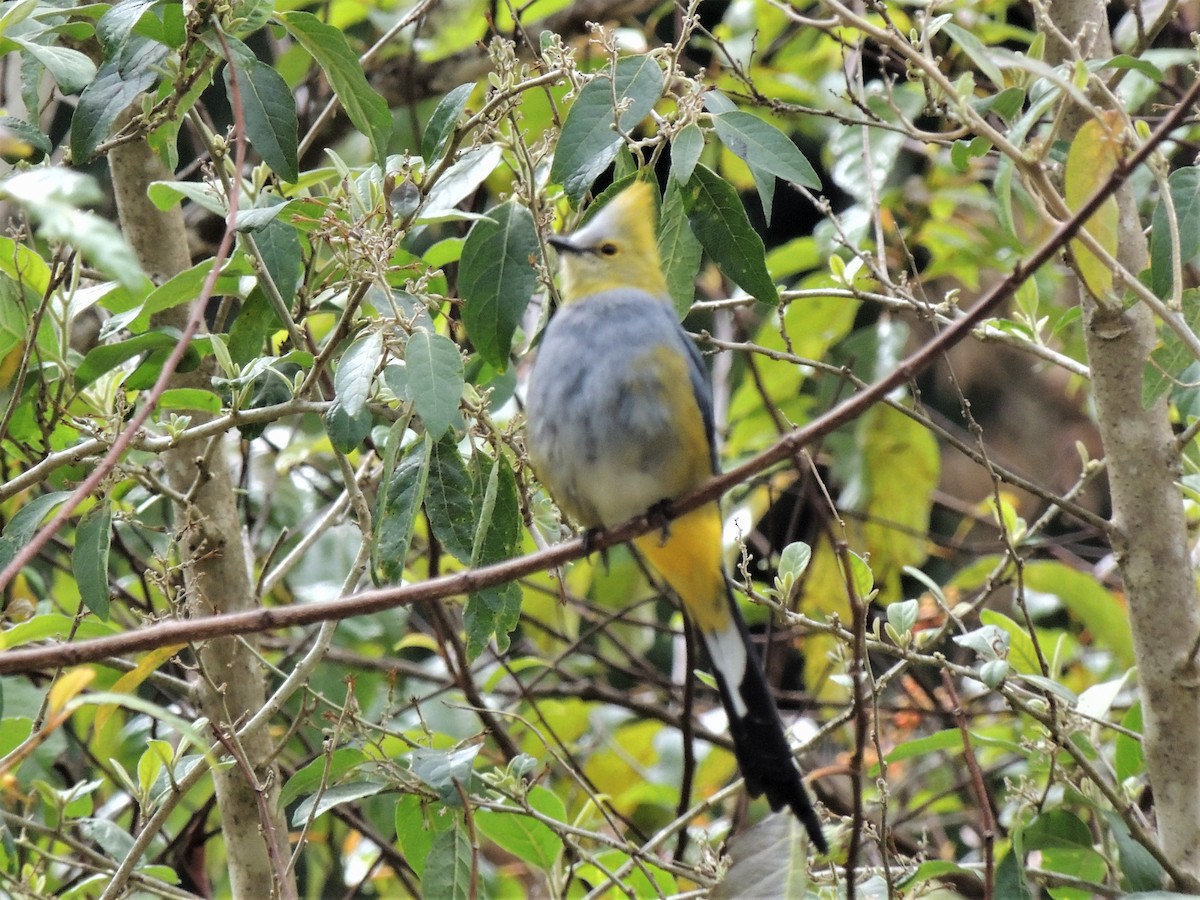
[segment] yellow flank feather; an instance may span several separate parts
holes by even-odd
[[[681,599],[694,623],[702,632],[711,633],[723,631],[731,626],[731,610],[720,559],[722,521],[717,504],[708,504],[669,522],[666,540],[659,529],[634,539],[635,545]]]

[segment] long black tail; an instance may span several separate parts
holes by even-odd
[[[754,798],[765,794],[773,811],[788,806],[805,827],[812,843],[822,853],[828,852],[827,842],[787,740],[778,709],[769,689],[760,660],[734,599],[729,597],[732,619],[729,630],[718,633],[701,631],[708,650],[724,706],[727,712],[737,760],[748,791]]]

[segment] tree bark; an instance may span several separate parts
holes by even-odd
[[[1180,459],[1164,399],[1145,409],[1141,397],[1144,368],[1157,339],[1153,312],[1140,302],[1126,309],[1098,302],[1081,283],[1077,287],[1082,310],[1097,419],[1105,452],[1112,504],[1112,542],[1127,595],[1143,707],[1145,756],[1154,793],[1159,838],[1166,855],[1184,872],[1200,879],[1200,677],[1192,651],[1200,632],[1200,611],[1189,553],[1182,497],[1176,485]],[[1113,53],[1104,4],[1095,0],[1060,0],[1051,4],[1047,15],[1068,44],[1042,22],[1051,61],[1112,57]],[[1117,193],[1120,216],[1118,260],[1132,272],[1142,272],[1149,256],[1132,191],[1126,186]],[[1090,113],[1078,105],[1064,121],[1063,138],[1072,139]]]
[[[218,638],[197,646],[199,668],[194,684],[196,705],[228,742],[235,742],[238,764],[217,768],[213,772],[229,873],[229,889],[234,897],[296,896],[292,875],[283,886],[277,880],[278,860],[288,860],[287,824],[279,803],[279,779],[269,735],[265,727],[239,738],[234,734],[238,725],[263,707],[266,694],[265,673],[249,647],[238,638]],[[186,615],[193,617],[254,608],[256,604],[228,457],[219,441],[210,453],[188,446],[163,454],[170,486],[188,501],[174,504],[175,526],[184,575]],[[149,182],[173,177],[143,140],[113,148],[108,157],[122,230],[148,274],[161,281],[192,265],[180,207],[161,212],[146,197]],[[212,372],[203,366],[193,373],[174,375],[170,387],[208,387]],[[155,324],[184,328],[190,310],[186,304],[155,316]],[[189,410],[194,425],[204,416]]]

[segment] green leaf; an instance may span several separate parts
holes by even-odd
[[[7,236],[0,236],[0,272],[19,284],[26,290],[27,294],[37,298],[44,296],[49,287],[50,271],[45,261],[34,251],[22,244],[17,243]]]
[[[93,79],[81,93],[72,118],[70,141],[71,157],[74,164],[81,165],[91,158],[97,146],[109,136],[112,125],[120,114],[157,81],[159,74],[159,64],[165,59],[168,49],[161,44],[135,36],[117,54],[103,63]]]
[[[325,416],[326,431],[334,448],[343,453],[351,453],[361,446],[369,434],[373,425],[373,418],[368,408],[364,407],[355,413],[349,412],[340,399],[336,399],[328,409]]]
[[[395,804],[394,817],[397,843],[407,862],[419,878],[423,878],[429,853],[438,830],[433,823],[438,822],[440,818],[433,816],[426,816],[425,804],[417,794],[405,794]]]
[[[434,839],[428,854],[422,886],[422,895],[442,900],[464,900],[471,896],[471,855],[470,840],[463,826],[456,821],[454,827],[438,834]]]
[[[355,416],[365,409],[378,364],[382,355],[382,332],[375,330],[356,340],[343,354],[334,378],[335,395],[348,415]]]
[[[475,533],[470,564],[475,566],[488,564],[513,557],[520,547],[523,527],[516,476],[502,455],[494,461],[482,502]],[[519,622],[522,594],[518,584],[510,583],[489,587],[471,594],[464,609],[464,627],[466,632],[468,656],[475,659],[485,648],[494,635],[499,653],[505,653],[509,646],[509,636]]]
[[[1101,881],[1105,878],[1107,865],[1104,859],[1093,847],[1092,834],[1087,824],[1070,811],[1061,808],[1045,811],[1024,829],[1024,847],[1026,851],[1040,850],[1042,857],[1041,868],[1054,872],[1059,872],[1082,881]]]
[[[993,84],[998,89],[1003,89],[1005,85],[1004,77],[1000,69],[992,60],[988,50],[975,35],[963,28],[952,23],[947,23],[942,26],[942,31],[952,38],[967,55],[976,66]]]
[[[682,320],[691,308],[695,294],[695,280],[700,268],[702,253],[700,242],[693,233],[688,221],[683,189],[679,181],[671,179],[667,186],[660,211],[657,242],[659,252],[671,297],[678,317]]]
[[[110,501],[105,500],[98,503],[83,516],[76,529],[75,546],[72,552],[72,570],[84,604],[102,620],[107,621],[109,614],[108,562],[111,539],[112,509]]]
[[[737,110],[735,102],[718,90],[710,90],[705,93],[703,99],[703,103],[706,110],[713,115],[718,115]]]
[[[814,190],[821,189],[820,179],[811,165],[788,136],[770,123],[750,113],[735,110],[712,117],[716,132],[727,148],[755,169]]]
[[[147,192],[149,199],[161,210],[168,210],[182,199],[189,199],[205,210],[223,219],[228,215],[228,205],[225,196],[208,183],[164,181],[151,182]]]
[[[734,187],[705,166],[698,165],[684,193],[693,233],[724,274],[759,301],[775,305],[779,302],[778,292],[766,268],[764,243],[751,225]]]
[[[1022,110],[1027,92],[1021,87],[1010,87],[991,95],[972,101],[972,105],[977,113],[981,115],[992,112],[1008,123]]]
[[[786,574],[798,580],[810,563],[812,554],[810,545],[800,540],[786,545],[781,552],[777,570],[782,575]]]
[[[988,628],[995,628],[1008,637],[1007,655],[999,652],[998,656],[1005,659],[1021,674],[1037,676],[1041,676],[1041,668],[1037,651],[1029,634],[1023,627],[1007,616],[994,610],[981,610],[980,619],[986,627],[977,631],[981,639],[989,639],[992,649],[999,646],[995,640],[988,637],[992,634]],[[980,658],[985,660],[988,658],[985,651]]]
[[[101,201],[103,195],[94,179],[81,173],[59,167],[41,167],[20,172],[0,183],[0,197],[8,197],[18,201],[38,226],[38,236],[48,241],[68,243],[75,247],[101,271],[120,282],[129,290],[140,290],[146,282],[138,261],[117,227],[101,216],[76,208],[80,205]]]
[[[88,56],[79,51],[65,47],[45,45],[15,37],[9,37],[12,41],[20,46],[32,57],[42,64],[54,79],[61,91],[69,95],[80,93],[92,82],[97,73],[96,66]]]
[[[287,223],[275,220],[255,234],[254,238],[260,257],[280,295],[286,301],[295,296],[301,277],[303,262],[300,241],[295,227]],[[278,202],[283,203],[282,198],[277,198]]]
[[[704,148],[704,139],[702,131],[695,123],[690,123],[675,135],[671,143],[671,178],[683,186],[690,180]]]
[[[19,290],[16,284],[6,277],[0,275],[0,368],[12,363],[5,358],[19,348],[23,351],[26,341],[26,336],[32,320],[32,310],[18,299]],[[9,388],[10,370],[5,369],[0,376],[0,391]],[[19,357],[19,353],[12,359]]]
[[[463,607],[462,616],[463,629],[467,631],[467,655],[474,660],[487,648],[487,642],[496,637],[496,653],[508,653],[512,633],[521,619],[521,585],[510,581],[477,590],[467,598],[467,605]]]
[[[1178,228],[1178,251],[1181,268],[1186,267],[1200,251],[1200,167],[1185,167],[1172,172],[1168,179],[1168,186]],[[1161,201],[1154,209],[1150,239],[1150,251],[1151,289],[1161,298],[1169,298],[1173,288],[1173,257],[1174,241],[1165,205]]]
[[[500,847],[520,859],[546,872],[551,871],[564,846],[561,838],[545,823],[529,815],[518,813],[507,813],[482,809],[475,812],[475,825],[481,833]]]
[[[537,285],[536,273],[530,261],[539,257],[539,246],[532,213],[513,199],[491,210],[488,218],[474,223],[463,247],[459,273],[459,289],[464,302],[462,314],[463,323],[479,355],[500,372],[506,369],[515,331]]]
[[[799,899],[806,896],[809,882],[807,870],[808,842],[803,827],[794,816],[785,811],[770,816],[735,837],[730,846],[731,865],[710,895],[715,900],[731,900],[743,897],[770,897],[782,900]]]
[[[232,363],[239,367],[245,365],[263,353],[267,335],[280,325],[273,305],[262,288],[254,288],[247,297],[229,331],[227,348]]]
[[[330,754],[321,754],[299,770],[287,780],[280,792],[280,804],[285,806],[302,796],[316,793],[323,782],[329,784],[336,783],[347,773],[368,760],[367,756],[361,749],[349,747],[339,747]]]
[[[425,508],[433,531],[446,550],[463,564],[470,564],[476,524],[474,480],[468,471],[453,439],[446,439],[432,444],[425,496]]]
[[[150,292],[142,303],[125,310],[113,310],[118,313],[107,321],[101,331],[101,339],[106,338],[123,330],[128,330],[135,333],[144,331],[148,326],[152,316],[167,309],[191,302],[201,293],[215,260],[210,257],[171,278]],[[253,272],[245,257],[239,254],[226,263],[213,286],[213,295],[241,296],[241,278]]]
[[[1034,900],[1034,895],[1027,881],[1021,855],[1014,846],[999,863],[996,870],[995,891],[995,896],[1007,898],[1014,900]]]
[[[445,336],[418,329],[410,336],[405,349],[405,359],[407,374],[407,393],[432,440],[439,440],[456,421],[460,424],[459,402],[465,382],[462,356],[456,344]]]
[[[298,161],[298,123],[294,97],[285,80],[274,68],[251,57],[248,61],[239,63],[229,62],[224,71],[226,89],[232,102],[232,75],[236,73],[242,105],[247,138],[269,167],[285,182],[294,182],[299,178]]]
[[[1108,60],[1091,60],[1088,64],[1089,68],[1111,68],[1137,71],[1155,83],[1162,83],[1165,78],[1163,71],[1157,66],[1148,60],[1135,57],[1125,54],[1120,54]]]
[[[122,826],[108,819],[86,818],[76,821],[74,825],[85,839],[104,849],[112,859],[122,859],[133,850],[133,837]]]
[[[747,164],[752,175],[764,215],[766,225],[770,227],[773,211],[773,203],[776,185],[776,176],[751,164]]]
[[[136,766],[137,782],[142,797],[149,798],[151,790],[165,764],[169,764],[173,755],[170,744],[160,740],[148,740],[147,748],[138,759]]]
[[[0,16],[0,36],[4,35],[26,20],[38,7],[36,0],[16,0],[18,1],[7,4]]]
[[[160,398],[159,408],[167,410],[199,410],[215,414],[221,413],[222,405],[221,397],[211,391],[202,389],[178,388],[164,391]]]
[[[1024,571],[1024,581],[1027,588],[1057,597],[1072,618],[1081,626],[1087,629],[1095,643],[1113,653],[1120,667],[1134,666],[1132,638],[1127,613],[1122,603],[1106,588],[1093,577],[1059,562],[1048,560],[1027,562]]]
[[[1178,335],[1175,330],[1165,326],[1160,326],[1162,344],[1153,350],[1144,370],[1142,392],[1143,407],[1148,408],[1169,390],[1188,391],[1194,390],[1188,370],[1197,363],[1190,348]],[[1200,289],[1191,288],[1182,291],[1181,304],[1185,323],[1194,332],[1200,324]]]
[[[1119,782],[1124,782],[1129,779],[1143,776],[1146,771],[1143,743],[1140,739],[1143,729],[1141,703],[1136,701],[1121,720],[1122,729],[1132,734],[1127,734],[1122,731],[1116,732],[1114,752],[1114,768]]]
[[[122,385],[129,390],[148,390],[155,385],[174,347],[150,350],[138,363],[134,370],[125,377]],[[193,343],[189,343],[175,371],[183,373],[193,371],[199,366],[200,354]]]
[[[368,782],[358,781],[332,786],[320,793],[312,795],[298,805],[292,816],[292,827],[300,827],[311,819],[315,820],[334,807],[378,794],[388,786],[382,782]]]
[[[969,141],[961,140],[955,141],[951,149],[951,162],[959,172],[966,172],[970,169],[970,160],[984,156],[991,150],[992,146],[991,142],[982,136],[977,136]]]
[[[74,617],[51,613],[37,615],[0,632],[0,651],[32,642],[48,640],[64,640],[69,636],[77,640],[111,636],[119,632],[112,626],[96,619],[87,619],[78,624]]]
[[[370,432],[373,423],[373,419],[369,409],[364,407],[355,414],[349,413],[340,400],[336,399],[325,415],[325,424],[327,433],[333,446],[342,453],[350,453],[360,447]]]
[[[155,0],[128,0],[114,4],[106,10],[96,23],[96,35],[106,55],[111,55],[120,51],[133,33],[136,26],[145,18],[156,18],[151,10],[156,4]]]
[[[432,114],[422,137],[421,154],[427,165],[431,165],[440,157],[450,141],[458,121],[475,87],[475,82],[468,82],[449,91],[439,102]]]
[[[506,458],[500,454],[493,461],[479,507],[479,514],[472,546],[470,565],[476,566],[489,564],[512,557],[520,546],[523,528],[518,487],[514,473]]]
[[[950,728],[928,735],[906,741],[898,745],[886,755],[886,762],[892,763],[914,758],[920,758],[932,753],[943,752],[961,752],[963,748],[963,735],[959,728]],[[1020,751],[1020,744],[1007,737],[991,736],[979,730],[970,730],[970,737],[973,747],[986,746],[1001,748],[1006,751],[1016,753]],[[870,771],[874,776],[880,773],[878,762],[871,767]]]
[[[875,587],[875,577],[870,565],[863,557],[851,550],[847,555],[850,582],[857,597],[864,601],[868,599]]]
[[[325,74],[352,124],[370,140],[376,160],[382,163],[387,155],[387,147],[392,131],[392,119],[385,100],[367,82],[363,68],[357,57],[350,48],[342,31],[323,22],[311,13],[299,11],[277,13],[277,17],[297,41],[314,59]]]
[[[46,515],[70,496],[70,492],[60,491],[44,494],[29,501],[11,518],[0,535],[0,570],[5,569],[20,549],[32,540]]]
[[[461,219],[467,215],[456,210],[457,205],[474,193],[483,182],[503,160],[503,148],[497,144],[489,144],[463,153],[441,176],[429,190],[415,222],[426,223],[452,218]],[[475,216],[479,221],[486,217]]]
[[[1117,813],[1107,809],[1104,814],[1117,845],[1123,889],[1130,892],[1147,891],[1154,891],[1160,888],[1164,880],[1163,868],[1144,846],[1132,838],[1129,828]]]
[[[597,76],[582,89],[569,111],[557,144],[550,174],[551,181],[562,185],[573,206],[577,206],[594,181],[615,159],[623,138],[612,128],[615,121],[623,134],[632,131],[649,113],[662,95],[664,80],[659,63],[649,55],[624,57],[616,62],[615,78],[608,74]],[[628,106],[617,119],[614,97],[618,105],[628,101]]]
[[[92,348],[75,371],[75,387],[81,388],[85,387],[130,359],[159,350],[162,360],[178,343],[182,335],[177,328],[162,327],[113,344],[103,344]],[[199,363],[199,355],[190,347],[192,370]]]
[[[477,743],[452,750],[441,750],[421,748],[413,750],[410,756],[412,771],[419,779],[439,794],[443,801],[455,805],[461,805],[461,798],[458,792],[459,785],[466,788],[469,784],[473,771],[474,761],[483,746]]]
[[[426,436],[409,445],[403,452],[379,493],[375,514],[372,550],[373,568],[381,581],[392,582],[401,580],[415,524],[425,492],[428,477],[432,441]]]

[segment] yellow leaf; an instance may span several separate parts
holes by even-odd
[[[1064,190],[1066,203],[1073,212],[1079,210],[1111,176],[1123,154],[1120,116],[1114,111],[1108,111],[1084,123],[1069,148],[1065,169]],[[1070,245],[1080,276],[1088,290],[1095,298],[1102,299],[1112,290],[1113,271],[1076,238]],[[1119,214],[1116,199],[1110,196],[1086,222],[1084,228],[1111,257],[1117,252]]]
[[[113,684],[111,691],[115,693],[132,694],[150,675],[186,645],[180,644],[158,648],[146,654],[135,668],[122,676]],[[97,731],[102,730],[117,707],[116,704],[104,704],[97,709],[95,727]]]
[[[847,627],[852,620],[844,574],[836,551],[827,534],[823,531],[813,545],[811,562],[805,572],[801,610],[806,615],[818,620],[835,616]],[[824,700],[834,700],[845,696],[845,688],[830,679],[832,675],[843,674],[840,665],[834,662],[841,654],[840,640],[832,635],[816,632],[805,637],[803,644],[805,663],[805,684],[808,690]],[[863,547],[864,542],[860,525],[856,520],[847,520],[846,529],[849,547]]]
[[[25,342],[18,342],[8,353],[0,358],[0,390],[7,389],[12,383],[20,363],[23,358],[25,349]]]
[[[613,805],[622,815],[631,815],[644,796],[641,789],[647,782],[647,772],[659,759],[659,752],[654,741],[664,728],[658,721],[640,721],[622,725],[607,735],[609,745],[595,752],[584,766],[585,774],[598,793],[611,797]]]
[[[436,639],[431,635],[426,633],[410,632],[393,646],[393,650],[398,651],[414,648],[422,649],[436,653],[439,649]]]
[[[85,666],[66,671],[51,687],[49,695],[49,709],[51,713],[59,713],[71,699],[84,690],[94,679],[96,674],[93,668]]]
[[[858,434],[862,454],[868,493],[864,509],[866,520],[863,531],[872,571],[886,601],[901,597],[899,581],[904,566],[921,566],[928,556],[929,542],[927,536],[933,495],[940,478],[940,457],[935,439],[924,426],[894,408],[877,405],[862,417]]]

